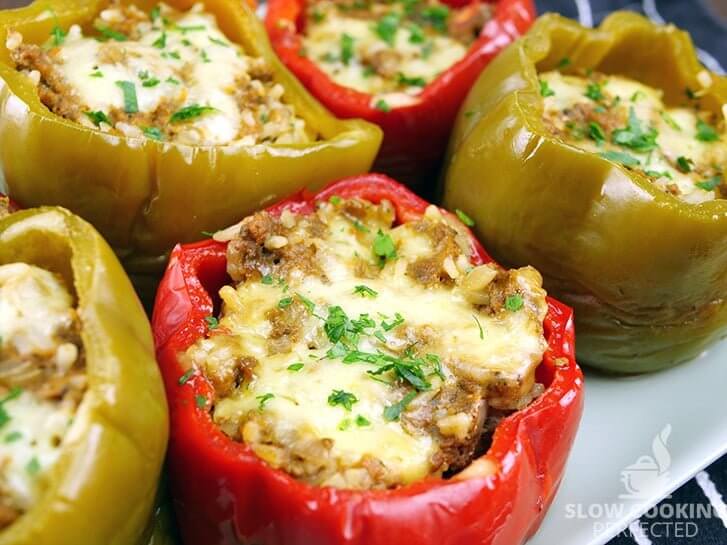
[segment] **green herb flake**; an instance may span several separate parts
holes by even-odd
[[[462,223],[468,227],[473,227],[475,224],[474,220],[463,211],[459,209],[455,209],[455,213],[456,215]]]
[[[67,32],[63,31],[62,27],[55,25],[51,31],[52,43],[54,47],[58,47],[63,44],[66,36],[67,36]]]
[[[563,57],[559,62],[557,66],[560,69],[567,67],[571,64],[571,60],[567,57]]]
[[[40,472],[41,468],[40,462],[38,461],[37,457],[33,456],[27,464],[26,463],[25,469],[28,474],[32,476],[36,475]]]
[[[200,53],[201,58],[204,63],[211,63],[211,59],[209,57],[206,51],[207,50],[201,50]]]
[[[210,231],[204,230],[199,233],[206,237],[212,237],[217,232],[215,231]]]
[[[186,371],[183,375],[179,377],[178,381],[178,385],[182,386],[186,384],[194,374],[195,370],[194,368],[190,368],[190,369]]]
[[[397,257],[396,247],[392,238],[387,234],[385,234],[379,229],[373,243],[373,254],[377,259],[379,267],[383,268],[387,261],[394,259]]]
[[[300,362],[296,363],[294,363],[288,366],[286,370],[293,372],[297,372],[304,368],[304,363]]]
[[[160,141],[164,141],[164,136],[162,132],[159,128],[153,127],[143,127],[142,131],[144,135],[153,140]]]
[[[395,318],[392,322],[382,321],[381,324],[382,329],[387,332],[395,328],[404,323],[405,320],[402,315],[397,312],[395,314]]]
[[[630,100],[632,102],[636,102],[646,97],[646,95],[643,91],[639,90],[637,90],[631,95]]]
[[[148,88],[154,87],[160,83],[160,80],[155,78],[151,78],[144,80],[142,83],[143,87]]]
[[[697,98],[695,92],[693,91],[688,87],[686,88],[685,89],[685,93],[688,99],[693,100]]]
[[[714,127],[713,127],[701,119],[697,119],[696,126],[696,139],[703,142],[713,142],[719,140],[719,136]]]
[[[679,170],[683,173],[688,173],[692,171],[693,160],[684,156],[679,156],[676,161],[678,170]]]
[[[358,427],[363,427],[370,426],[371,424],[369,420],[363,416],[361,415],[357,415],[355,422]]]
[[[111,126],[112,124],[106,114],[102,111],[88,111],[83,113],[93,122],[95,126],[99,127],[101,123],[105,123]]]
[[[411,43],[418,44],[425,42],[425,36],[423,28],[419,24],[413,23],[408,27],[410,33],[409,40],[407,40]]]
[[[378,99],[374,105],[375,108],[385,113],[389,113],[391,109],[389,104],[383,99]]]
[[[111,39],[115,41],[124,42],[128,40],[127,36],[108,27],[102,26],[97,26],[96,29],[101,35],[103,41]]]
[[[337,196],[338,195],[334,195],[330,197],[329,202],[336,206],[338,206],[342,201],[341,197]]]
[[[342,420],[341,421],[336,428],[340,431],[346,431],[351,425],[351,420],[347,418]]]
[[[400,20],[400,16],[395,13],[388,13],[381,18],[375,25],[375,33],[384,41],[390,45],[394,46]]]
[[[288,307],[292,304],[293,300],[292,297],[285,297],[281,299],[280,299],[277,305],[279,309],[284,309]]]
[[[211,112],[215,112],[216,108],[209,106],[202,106],[195,104],[193,104],[179,109],[171,116],[170,121],[172,123],[176,123],[185,122]]]
[[[346,33],[342,33],[340,41],[341,59],[344,65],[348,66],[353,58],[355,53],[354,44],[354,38],[350,35]]]
[[[182,58],[181,57],[178,51],[173,51],[169,52],[163,52],[161,56],[166,59],[172,58],[173,59],[179,60]]]
[[[296,293],[296,296],[299,301],[305,306],[309,313],[314,313],[315,309],[315,303],[306,297],[299,293]]]
[[[156,5],[150,12],[150,18],[153,22],[157,20],[160,17],[161,9],[159,5]]]
[[[116,81],[115,84],[122,90],[124,101],[124,111],[129,114],[138,113],[138,105],[135,84],[129,81]]]
[[[696,183],[695,185],[701,189],[705,191],[713,191],[722,184],[722,177],[719,175],[715,175],[715,176]]]
[[[328,397],[327,401],[330,406],[335,406],[339,405],[343,407],[347,411],[351,411],[353,404],[358,403],[358,398],[354,394],[341,390],[334,390]]]
[[[353,219],[352,221],[352,225],[353,225],[355,229],[361,232],[366,232],[366,233],[370,232],[370,229],[364,225],[361,221],[357,219]]]
[[[162,32],[158,38],[152,43],[152,46],[159,49],[164,49],[166,46],[166,41],[167,35],[165,31],[162,31]]]
[[[103,73],[99,70],[95,70],[95,71],[89,74],[89,77],[99,78],[104,77]]]
[[[15,442],[21,439],[23,435],[20,431],[13,431],[9,433],[3,438],[3,442],[7,444]]]
[[[447,24],[450,14],[450,9],[445,5],[435,5],[427,7],[421,11],[421,15],[428,21],[433,28],[443,34],[447,32]]]
[[[412,391],[407,394],[398,402],[392,405],[385,407],[383,414],[384,419],[390,422],[399,420],[401,414],[416,396],[418,392]]]
[[[651,177],[658,178],[664,177],[669,179],[673,179],[673,177],[671,173],[667,171],[646,170],[645,173],[646,175]]]
[[[658,133],[655,129],[651,128],[646,129],[636,115],[634,108],[630,106],[629,113],[629,119],[626,127],[614,130],[612,134],[612,141],[617,144],[641,152],[647,152],[657,148],[656,138]]]
[[[180,83],[180,81],[175,78],[172,77],[168,77],[165,81],[167,83],[175,85],[179,85]]]
[[[219,319],[213,316],[205,316],[205,321],[207,325],[209,330],[216,329],[219,325]]]
[[[540,95],[543,97],[547,97],[554,96],[555,92],[551,89],[547,81],[543,80],[539,80],[540,91]]]
[[[273,276],[269,274],[265,274],[267,275],[263,275],[261,279],[261,283],[267,285],[272,285],[273,283]]]
[[[398,84],[404,86],[424,87],[426,84],[426,80],[422,77],[408,77],[401,73],[399,73],[397,77],[398,79]]]
[[[481,324],[477,316],[473,314],[472,316],[475,321],[479,331],[479,336],[481,340],[484,340],[484,332]]]
[[[522,309],[524,305],[524,301],[522,295],[518,294],[512,294],[507,297],[505,303],[505,307],[508,311],[512,312],[516,312]]]
[[[628,167],[638,166],[641,164],[639,160],[632,156],[626,153],[615,151],[607,151],[598,154],[604,158],[621,164]]]
[[[265,406],[269,401],[275,397],[275,395],[271,393],[266,393],[255,398],[258,400],[258,409],[259,411],[263,411],[265,407]]]
[[[604,97],[602,90],[602,85],[596,82],[590,82],[587,86],[586,91],[584,94],[586,97],[594,101],[601,101]]]
[[[207,404],[207,399],[205,396],[201,395],[195,395],[195,404],[197,408],[205,408]]]
[[[356,285],[353,293],[362,297],[375,298],[379,293],[365,285]]]
[[[663,110],[660,114],[663,120],[673,129],[677,131],[681,131],[682,130],[679,124],[675,121],[673,117]]]
[[[204,25],[175,25],[174,29],[180,31],[183,33],[206,30],[208,28]]]
[[[230,44],[224,41],[219,39],[212,36],[208,36],[209,41],[214,44],[217,45],[224,47],[228,47],[231,45]]]
[[[594,140],[598,146],[605,144],[606,136],[600,124],[594,121],[590,121],[588,125],[589,129],[589,134],[590,138]]]

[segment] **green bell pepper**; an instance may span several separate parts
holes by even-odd
[[[16,212],[0,219],[0,264],[22,262],[35,265],[60,275],[72,291],[81,325],[81,337],[85,351],[87,387],[63,442],[58,460],[47,472],[47,484],[35,505],[0,532],[0,545],[138,545],[152,512],[168,434],[168,412],[160,375],[154,358],[152,340],[148,321],[128,279],[112,250],[89,224],[62,208],[39,208]]]
[[[634,13],[618,12],[608,17],[598,29],[587,29],[558,15],[545,15],[538,20],[526,37],[502,53],[481,75],[461,109],[450,144],[443,190],[444,206],[461,209],[476,221],[475,231],[495,257],[510,266],[533,265],[543,274],[548,292],[575,308],[579,361],[611,372],[630,373],[653,371],[691,359],[727,332],[727,199],[690,204],[660,190],[642,174],[560,141],[548,133],[541,118],[544,110],[537,73],[560,68],[565,57],[570,61],[565,73],[589,69],[634,79],[663,91],[666,105],[683,103],[687,88],[698,95],[700,108],[720,114],[727,100],[727,80],[702,68],[688,34],[672,26],[659,26]]]

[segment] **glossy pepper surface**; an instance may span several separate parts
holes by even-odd
[[[264,58],[285,90],[284,98],[321,138],[311,143],[291,145],[222,146],[200,147],[106,134],[80,125],[51,113],[40,101],[36,89],[28,78],[15,70],[6,48],[0,47],[0,161],[10,196],[24,206],[55,204],[65,206],[94,224],[119,254],[127,266],[136,271],[161,269],[173,243],[197,239],[202,230],[214,230],[229,224],[242,213],[249,212],[307,186],[316,187],[339,177],[369,170],[381,139],[379,128],[360,121],[339,121],[323,108],[278,61],[252,8],[237,0],[201,0],[207,10],[215,15],[221,28],[230,40],[241,45],[250,54]],[[44,43],[56,25],[65,30],[76,22],[86,28],[108,4],[108,0],[39,0],[25,8],[0,12],[0,43],[4,44],[8,29],[18,30],[28,42]],[[166,3],[178,9],[190,8],[193,1],[173,0]],[[133,0],[134,4],[148,11],[157,3],[147,0]]]
[[[484,27],[479,37],[470,47],[465,57],[443,72],[423,89],[415,103],[409,106],[393,108],[387,112],[377,109],[373,95],[339,85],[332,80],[310,59],[301,54],[306,0],[269,0],[266,18],[266,26],[275,50],[283,61],[303,83],[311,93],[336,115],[343,118],[363,118],[378,125],[384,130],[384,139],[374,169],[394,176],[417,188],[432,180],[440,165],[457,111],[480,72],[501,50],[529,28],[535,16],[535,10],[532,0],[499,0],[494,2],[494,16]],[[443,0],[452,8],[468,5],[468,0]]]
[[[162,380],[154,360],[151,334],[147,319],[128,279],[112,250],[89,224],[61,208],[39,208],[16,212],[0,220],[0,263],[26,262],[60,274],[74,296],[81,325],[81,337],[85,351],[87,388],[62,445],[59,458],[48,474],[47,486],[33,507],[0,533],[0,545],[138,545],[152,511],[168,433],[168,420]]]
[[[590,69],[625,76],[662,90],[666,104],[685,103],[685,89],[695,90],[701,107],[718,113],[727,101],[727,79],[705,71],[698,61],[689,36],[672,26],[657,26],[637,14],[622,12],[609,16],[598,29],[586,29],[560,16],[546,15],[537,21],[528,35],[500,55],[480,77],[462,108],[451,140],[444,186],[444,205],[461,208],[476,221],[475,231],[497,258],[510,265],[532,264],[543,274],[545,289],[574,308],[577,323],[579,361],[610,371],[633,374],[667,367],[697,356],[709,343],[727,332],[727,200],[719,199],[694,206],[662,191],[641,174],[551,137],[542,123],[543,104],[537,72],[556,69],[564,58],[571,60],[565,72]]]
[[[207,407],[214,398],[213,387],[202,375],[186,373],[177,356],[207,332],[206,318],[213,314],[217,290],[229,280],[226,273],[226,245],[212,240],[175,247],[159,290],[152,320],[158,359],[167,389],[171,416],[170,472],[178,519],[186,545],[231,545],[236,544],[283,545],[390,545],[394,543],[425,545],[518,545],[535,532],[558,487],[582,409],[582,375],[575,362],[572,311],[551,298],[544,328],[549,345],[536,377],[547,386],[544,394],[528,407],[504,419],[495,431],[491,449],[453,479],[430,478],[415,484],[388,491],[355,491],[311,486],[265,464],[246,444],[230,440],[214,423]],[[394,205],[398,224],[420,218],[429,204],[386,176],[371,174],[339,181],[316,195],[300,194],[269,209],[275,215],[286,209],[299,213],[311,213],[317,200],[357,197],[375,202],[387,199]],[[491,260],[473,236],[472,242],[474,266]]]

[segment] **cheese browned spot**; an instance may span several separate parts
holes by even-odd
[[[369,0],[318,0],[307,3],[307,15],[303,45],[304,54],[310,58],[338,84],[374,95],[372,105],[384,110],[413,103],[424,86],[464,57],[468,49],[492,15],[492,4],[475,2],[456,10],[437,0],[413,0],[391,1]]]
[[[725,140],[725,121],[722,115],[700,109],[698,100],[685,95],[683,105],[664,105],[661,91],[633,80],[618,76],[592,73],[588,76],[565,75],[557,71],[550,71],[539,75],[544,104],[544,121],[547,129],[554,135],[571,144],[587,151],[597,153],[630,169],[639,171],[649,178],[657,187],[690,203],[697,203],[727,196],[727,181],[724,174],[727,164],[727,144]]]
[[[285,100],[285,91],[264,59],[247,55],[239,45],[230,41],[221,31],[214,16],[204,11],[202,4],[196,4],[188,12],[179,12],[161,3],[150,14],[115,1],[99,15],[90,34],[85,36],[78,25],[71,26],[67,33],[57,27],[45,45],[24,44],[22,35],[16,32],[9,33],[6,45],[17,68],[27,74],[37,86],[41,101],[53,112],[88,127],[115,134],[202,146],[227,145],[252,145],[260,143],[288,144],[306,142],[316,137],[308,131],[306,123]]]
[[[485,430],[504,415],[524,407],[543,390],[534,375],[546,347],[542,323],[548,308],[539,273],[530,267],[507,271],[493,264],[472,267],[469,237],[461,225],[431,205],[421,219],[394,227],[394,209],[387,200],[376,205],[360,199],[336,199],[318,204],[315,213],[300,216],[285,210],[278,218],[262,211],[242,221],[228,246],[228,271],[234,283],[219,290],[223,303],[218,326],[181,356],[188,366],[199,369],[216,388],[212,418],[230,438],[246,442],[266,462],[312,484],[349,488],[389,488],[434,475],[451,474],[465,467],[483,447]]]
[[[34,505],[44,491],[48,476],[59,456],[64,437],[86,389],[83,349],[80,338],[80,326],[71,295],[57,276],[43,269],[22,263],[15,263],[0,266],[0,400],[0,528],[5,527]]]

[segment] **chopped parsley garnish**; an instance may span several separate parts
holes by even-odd
[[[3,438],[3,443],[12,443],[22,438],[22,433],[19,431],[13,431],[9,433]]]
[[[380,100],[377,100],[374,106],[377,109],[385,113],[388,113],[391,109],[389,104],[383,99],[378,99]]]
[[[688,87],[686,88],[685,89],[685,93],[687,97],[691,100],[693,100],[696,98],[696,94]]]
[[[606,139],[606,136],[600,124],[594,121],[590,121],[588,125],[589,129],[589,134],[590,138],[594,140],[598,146],[603,145]]]
[[[587,86],[584,95],[594,101],[601,101],[604,97],[602,90],[602,84],[595,82],[590,82]]]
[[[342,33],[340,41],[341,55],[341,60],[343,64],[348,66],[355,53],[354,48],[354,38],[350,35],[346,33]]]
[[[213,316],[206,316],[205,318],[205,322],[206,322],[209,329],[216,329],[219,325],[219,319]]]
[[[135,84],[129,81],[116,81],[115,84],[122,90],[124,101],[124,111],[129,114],[138,113],[138,105]]]
[[[195,403],[198,408],[205,408],[207,404],[207,399],[205,396],[201,395],[195,395]]]
[[[180,84],[180,81],[172,77],[168,77],[167,80],[165,80],[166,83],[170,83],[171,84],[176,85]]]
[[[160,80],[152,77],[152,78],[147,79],[142,82],[143,87],[148,88],[153,87],[159,84]]]
[[[632,102],[636,102],[641,99],[646,97],[645,93],[640,90],[638,90],[634,92],[630,98],[631,103]]]
[[[554,96],[555,92],[551,89],[547,81],[541,80],[539,80],[540,91],[540,95],[543,97],[547,97]]]
[[[0,399],[0,427],[1,427],[8,423],[11,419],[4,406],[5,403],[14,400],[22,394],[22,388],[15,386],[8,393],[4,398]]]
[[[379,293],[365,285],[356,285],[354,289],[354,294],[361,295],[362,297],[366,297],[375,298]]]
[[[629,119],[626,127],[614,130],[612,134],[612,142],[640,152],[647,152],[657,148],[656,138],[658,134],[654,128],[649,128],[646,130],[636,115],[634,108],[630,106],[629,113]]]
[[[229,47],[230,44],[224,41],[219,39],[212,36],[208,36],[209,41],[214,44],[225,47]]]
[[[512,312],[516,312],[522,309],[524,305],[523,297],[519,294],[512,294],[507,297],[505,303],[505,307],[508,311]]]
[[[401,73],[397,75],[399,85],[406,86],[424,87],[426,84],[426,80],[422,77],[408,77]]]
[[[676,161],[678,170],[684,173],[689,173],[692,169],[693,160],[683,156],[679,156]]]
[[[721,185],[722,181],[722,177],[720,175],[716,175],[712,177],[696,183],[695,185],[701,189],[708,191],[714,191],[717,187]]]
[[[329,202],[330,202],[334,205],[339,205],[342,201],[341,197],[337,196],[338,195],[334,195],[330,197]]]
[[[673,129],[677,131],[681,131],[682,130],[679,124],[675,121],[673,117],[663,110],[660,115],[661,115],[662,119]]]
[[[296,293],[296,296],[298,299],[306,308],[311,314],[313,314],[315,310],[315,303],[306,297],[299,293]]]
[[[101,123],[105,123],[109,125],[113,125],[109,119],[106,114],[102,111],[89,111],[84,113],[94,124],[97,128]]]
[[[716,131],[715,128],[710,125],[701,119],[697,119],[696,126],[697,133],[696,134],[696,139],[703,142],[713,142],[719,140],[719,136]]]
[[[179,109],[171,116],[170,121],[172,123],[178,123],[187,121],[201,116],[208,113],[216,111],[216,108],[209,106],[202,106],[195,104],[193,104]]]
[[[51,31],[52,42],[53,46],[57,47],[63,44],[64,41],[67,34],[59,25],[55,25]]]
[[[299,371],[304,367],[304,363],[300,362],[296,363],[294,363],[288,366],[287,369],[289,371],[295,372]]]
[[[38,461],[37,457],[33,456],[30,460],[25,467],[26,472],[30,475],[35,475],[40,472],[41,468],[40,462]]]
[[[215,232],[216,231],[210,231],[204,230],[199,233],[206,237],[210,237],[214,236]]]
[[[103,26],[99,26],[95,28],[101,35],[104,40],[108,40],[110,39],[116,41],[123,42],[128,40],[127,36],[110,28]]]
[[[350,412],[354,403],[358,402],[358,398],[354,394],[341,390],[334,390],[328,397],[327,401],[330,406],[334,406],[339,405],[343,407]]]
[[[471,227],[475,225],[475,223],[466,213],[459,209],[455,209],[455,213],[462,223],[466,225],[467,227]]]
[[[557,66],[559,68],[564,68],[570,65],[571,64],[571,60],[567,57],[563,57],[559,62]]]
[[[484,332],[481,324],[479,320],[476,315],[473,314],[472,316],[475,321],[479,331],[479,335],[480,339],[484,340]]]
[[[345,418],[338,424],[337,429],[340,431],[344,431],[348,429],[351,425],[351,420],[347,418]]]
[[[395,315],[395,319],[391,322],[382,321],[381,324],[382,329],[387,332],[395,328],[404,323],[405,320],[402,315],[397,312]]]
[[[269,400],[274,399],[275,395],[271,393],[267,393],[256,397],[258,401],[258,408],[260,411],[264,410],[265,406]]]
[[[163,52],[161,56],[163,57],[161,58],[172,58],[177,60],[181,59],[180,55],[178,51],[174,51],[170,52]]]
[[[162,49],[166,47],[166,38],[167,36],[165,31],[162,31],[161,35],[152,43],[152,46],[159,49]]]
[[[285,309],[291,305],[293,301],[292,297],[287,296],[279,300],[277,307],[281,309]]]
[[[370,425],[371,424],[369,420],[363,416],[361,415],[357,415],[355,422],[358,427],[365,427]]]
[[[669,179],[673,179],[673,177],[671,173],[667,171],[646,170],[645,173],[646,175],[651,177],[658,178],[664,177]]]
[[[90,74],[88,75],[91,77],[100,78],[104,76],[102,72],[100,70],[96,70]]]
[[[436,5],[427,7],[421,11],[421,15],[430,23],[432,27],[442,33],[447,33],[447,23],[450,13],[450,9],[444,5]]]
[[[393,46],[395,41],[400,19],[399,15],[394,13],[388,13],[381,18],[375,25],[375,32],[385,42]]]
[[[144,135],[153,140],[162,141],[164,138],[164,136],[160,129],[153,127],[143,127],[142,131]]]
[[[377,260],[379,267],[383,268],[387,261],[397,258],[396,248],[392,238],[387,234],[385,234],[379,229],[373,243],[373,253]]]
[[[184,33],[195,31],[201,31],[206,30],[207,27],[204,25],[175,25],[175,29],[180,31]]]
[[[364,225],[361,221],[357,219],[353,219],[352,221],[352,225],[353,225],[355,229],[361,232],[370,232],[370,229]]]
[[[617,162],[625,166],[637,166],[641,164],[639,160],[632,156],[626,153],[615,151],[608,151],[600,153],[599,152],[599,156],[612,161]]]
[[[424,29],[419,25],[413,22],[409,27],[410,34],[409,38],[409,42],[417,44],[424,43],[425,39]]]
[[[269,274],[265,274],[267,275],[263,275],[261,279],[261,282],[266,285],[272,285],[273,283],[273,276]]]
[[[200,55],[204,63],[210,63],[211,61],[206,51],[207,50],[201,50],[200,53]]]
[[[385,408],[383,414],[385,421],[398,421],[401,414],[413,399],[416,397],[417,393],[416,391],[412,391],[407,394],[398,402]]]
[[[161,9],[159,5],[156,5],[150,12],[150,17],[152,21],[155,21],[160,17]]]
[[[178,385],[182,386],[186,384],[192,376],[194,374],[195,370],[194,368],[191,368],[185,372],[178,380]]]

